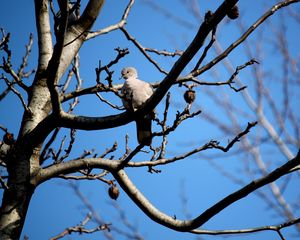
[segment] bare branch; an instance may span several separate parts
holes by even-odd
[[[133,42],[133,43],[150,62],[162,73],[167,74],[165,75],[169,74],[159,66],[157,62],[152,59],[146,52],[144,47],[133,37],[132,37],[124,27],[121,27],[120,29],[124,34],[129,41]]]
[[[134,4],[134,0],[130,0],[127,6],[119,23],[112,25],[100,30],[94,31],[96,32],[91,32],[87,35],[86,40],[88,40],[100,35],[109,33],[110,32],[118,29],[122,27],[126,24],[127,20],[129,14],[133,4]]]
[[[25,73],[24,74],[24,70],[28,64],[28,59],[31,52],[31,51],[33,44],[33,34],[31,33],[29,37],[29,41],[27,45],[26,46],[26,51],[24,57],[23,57],[21,65],[18,70],[17,75],[21,80],[23,78]],[[30,74],[34,73],[35,71],[34,69]]]
[[[131,162],[127,164],[130,168],[131,167],[153,166],[166,164],[180,160],[182,160],[196,153],[209,149],[218,149],[224,152],[228,152],[230,148],[232,148],[234,144],[240,140],[240,138],[247,134],[253,126],[254,127],[257,123],[255,122],[253,123],[248,123],[248,124],[245,130],[241,132],[232,140],[228,143],[226,147],[220,146],[218,141],[212,140],[209,142],[200,147],[193,149],[193,150],[178,156],[176,156],[172,158],[166,158],[158,159],[154,161],[135,162]]]
[[[117,48],[113,49],[118,52],[118,54],[115,59],[110,62],[106,65],[102,67],[100,66],[101,62],[99,60],[99,67],[95,69],[96,73],[96,80],[97,84],[100,84],[100,74],[104,69],[108,75],[109,75],[107,80],[111,80],[109,82],[109,87],[112,88],[111,76],[110,75],[114,72],[109,72],[109,68],[114,65],[117,64],[120,59],[126,56],[129,52],[127,48],[123,49]]]
[[[249,122],[246,129],[242,132],[240,133],[230,142],[228,144],[225,148],[221,146],[216,145],[215,147],[214,145],[214,147],[223,151],[226,152],[237,142],[239,141],[241,137],[242,137],[248,133],[252,127],[253,127],[258,123],[256,122]]]
[[[64,175],[62,174],[57,177],[59,178],[69,180],[99,180],[107,184],[111,184],[112,180],[108,180],[104,178],[109,172],[105,171],[99,174],[90,174],[84,173],[81,171],[79,172],[83,174],[84,175]]]
[[[99,156],[101,158],[103,158],[107,156],[108,154],[116,151],[118,146],[117,142],[115,142],[111,148],[107,148],[104,153]]]
[[[21,77],[17,74],[15,72],[12,68],[11,57],[11,50],[9,49],[9,45],[8,45],[10,37],[10,33],[9,32],[6,36],[3,29],[1,27],[1,29],[3,36],[0,46],[0,50],[1,50],[5,51],[7,56],[6,59],[3,56],[3,65],[0,66],[0,67],[14,79],[11,83],[11,85],[15,83],[16,83],[27,92],[29,91],[29,87],[28,87],[22,82]],[[30,49],[32,45],[32,37],[30,34],[30,40],[29,44],[25,47],[28,49],[29,48]],[[26,55],[28,54],[30,53],[26,53]],[[24,58],[23,61],[25,61]]]
[[[231,88],[235,91],[238,92],[246,88],[246,86],[242,87],[241,87],[238,89],[234,88],[232,85],[233,82],[234,84],[234,80],[236,76],[237,76],[240,71],[241,70],[246,67],[255,63],[259,64],[255,59],[251,59],[251,60],[240,66],[236,67],[236,70],[232,75],[228,81],[228,83],[230,87]]]
[[[52,108],[55,115],[59,116],[61,111],[62,111],[61,107],[59,94],[57,89],[58,81],[59,81],[58,70],[65,42],[65,37],[68,23],[69,11],[69,7],[68,2],[62,2],[63,6],[60,6],[61,10],[61,16],[60,21],[59,32],[57,38],[57,42],[54,48],[53,55],[49,62],[49,64],[47,70],[49,76],[47,79],[47,85],[49,89],[51,97]]]
[[[125,167],[128,163],[135,155],[141,151],[141,149],[146,145],[142,144],[139,144],[136,148],[127,155],[125,159],[121,161],[121,163],[118,168],[121,169]]]
[[[48,1],[44,0],[42,1],[35,1],[35,13],[37,21],[37,30],[39,46],[39,57],[38,68],[37,72],[46,70],[50,59],[52,55],[52,49],[53,44],[52,41],[51,28],[49,16]]]
[[[284,1],[276,4],[262,16],[237,40],[228,47],[223,53],[219,55],[213,60],[201,68],[192,72],[189,77],[195,77],[208,70],[216,64],[222,60],[229,55],[230,52],[232,51],[239,45],[244,41],[246,40],[248,36],[268,18],[273,15],[276,11],[291,4],[299,2],[299,0],[290,0],[288,1]]]
[[[49,149],[49,148],[53,142],[54,142],[56,138],[58,133],[59,133],[60,128],[56,128],[53,133],[49,140],[48,141],[45,145],[45,146],[42,151],[40,155],[40,160],[39,158],[40,164],[41,166],[42,164],[46,159],[47,161],[48,156],[47,158],[46,154]]]
[[[117,109],[118,110],[125,110],[125,108],[123,107],[121,107],[111,103],[105,99],[98,93],[95,94],[100,100],[101,101],[107,104],[113,108]]]
[[[148,200],[137,188],[131,181],[126,174],[124,170],[120,170],[117,172],[112,172],[115,178],[123,189],[128,195],[145,214],[150,218],[156,222],[169,228],[179,231],[190,231],[201,226],[214,216],[229,206],[233,203],[245,197],[252,192],[270,183],[275,181],[285,175],[289,173],[289,170],[300,164],[300,149],[297,156],[283,165],[271,172],[267,175],[250,183],[237,191],[234,192],[221,200],[211,207],[206,210],[201,214],[197,217],[191,220],[187,220],[183,221],[176,219],[161,212],[151,204]]]
[[[105,225],[109,227],[107,230],[108,231],[103,231],[103,233],[106,238],[111,240],[114,239],[111,234],[110,232],[110,228],[111,224],[105,222],[92,205],[89,201],[89,199],[85,197],[76,184],[72,182],[70,182],[70,186],[71,186],[75,193],[82,202],[92,215],[93,219],[97,224],[101,226]]]
[[[207,54],[208,51],[211,47],[215,41],[216,37],[216,31],[217,27],[216,27],[212,29],[211,38],[210,42],[208,44],[205,48],[199,60],[192,71],[192,72],[198,69],[201,64],[205,58]],[[208,11],[205,16],[205,21],[209,21],[209,19],[212,15],[212,12],[210,11]]]
[[[33,179],[32,178],[32,183],[39,184],[51,178],[59,177],[61,175],[65,175],[71,173],[73,173],[82,169],[95,168],[103,169],[111,172],[112,171],[118,168],[120,164],[120,161],[100,158],[82,158],[84,159],[79,159],[71,160],[66,162],[62,162],[59,164],[54,164],[40,170],[40,174]]]
[[[84,234],[82,233],[90,234],[98,231],[109,230],[109,225],[111,224],[107,224],[101,225],[95,228],[90,229],[86,229],[85,226],[91,219],[92,217],[93,216],[89,213],[83,221],[78,225],[73,227],[69,227],[59,234],[51,238],[51,240],[56,240],[62,238],[67,235],[72,235],[70,234],[75,233]]]
[[[63,150],[65,151],[65,154],[58,159],[58,162],[61,162],[68,157],[72,149],[73,145],[75,141],[75,137],[76,131],[75,129],[71,129],[70,132],[70,141],[68,146],[67,149]]]
[[[166,132],[167,128],[166,124],[167,120],[168,112],[170,104],[170,92],[169,92],[166,97],[165,109],[164,111],[163,120],[162,122],[158,121],[158,123],[161,127],[162,128],[162,132]],[[165,157],[165,154],[167,142],[167,134],[164,134],[163,137],[160,149],[160,155],[159,153],[158,159],[161,159]]]
[[[174,52],[169,52],[165,50],[156,50],[158,49],[149,48],[145,47],[144,50],[148,52],[155,53],[158,55],[167,56],[173,57],[177,56],[181,56],[183,53],[183,51],[177,50]]]
[[[27,105],[23,97],[19,91],[15,89],[12,85],[13,85],[5,76],[1,76],[1,79],[4,79],[5,83],[7,84],[8,88],[12,90],[13,92],[19,99],[20,100],[23,107],[26,112],[31,113],[31,111],[29,107],[27,107]]]
[[[121,95],[119,93],[120,88],[121,90],[122,84],[115,85],[112,87],[110,87],[101,83],[95,86],[78,90],[68,93],[61,98],[61,101],[64,102],[69,100],[73,98],[89,94],[94,94],[98,92],[111,92],[115,94],[117,96],[121,97]]]
[[[296,224],[300,222],[300,218],[297,218],[279,225],[267,226],[260,227],[247,229],[235,230],[204,230],[198,229],[190,231],[192,233],[198,234],[213,235],[233,234],[241,234],[258,232],[265,231],[274,231],[278,233],[280,235],[281,239],[285,239],[280,232],[280,230],[285,228]]]
[[[176,129],[184,120],[192,118],[195,116],[199,115],[201,112],[201,110],[199,110],[193,113],[189,113],[189,109],[187,106],[180,114],[179,110],[176,115],[176,117],[172,125],[172,126],[165,127],[167,128],[162,132],[156,132],[152,134],[154,138],[154,136],[162,136],[167,135],[171,132],[175,131]]]

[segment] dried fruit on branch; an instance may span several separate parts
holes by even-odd
[[[193,102],[194,102],[194,101],[196,97],[195,91],[190,89],[188,90],[184,93],[184,98],[187,103],[190,104]]]
[[[239,16],[239,10],[237,5],[236,5],[228,11],[227,16],[231,19],[233,20],[238,18]]]
[[[117,186],[116,185],[112,185],[108,190],[108,193],[111,199],[116,200],[118,198],[119,194],[119,190]]]

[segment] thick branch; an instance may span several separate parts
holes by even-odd
[[[52,178],[56,177],[60,177],[61,174],[66,174],[73,173],[79,170],[87,168],[97,168],[104,169],[108,171],[115,171],[120,164],[120,161],[117,161],[100,158],[90,158],[88,159],[78,159],[66,162],[62,162],[58,164],[55,164],[43,169],[41,169],[38,175],[34,177],[31,182],[34,184],[39,184]]]
[[[38,67],[39,70],[45,70],[52,55],[52,40],[50,22],[49,16],[48,1],[46,0],[40,1],[42,0],[35,0],[35,6],[36,24],[38,35],[39,54]]]
[[[64,43],[68,20],[69,15],[68,2],[64,1],[62,1],[61,6],[61,15],[59,33],[58,32],[57,42],[54,48],[54,52],[47,69],[48,71],[47,85],[49,89],[51,97],[52,107],[54,114],[59,114],[61,110],[61,107],[59,99],[59,94],[57,90],[57,85],[59,80],[58,71],[61,58],[64,46]]]
[[[300,150],[296,157],[280,167],[276,169],[264,177],[257,180],[253,181],[244,187],[233,193],[229,195],[205,211],[197,217],[191,220],[184,221],[178,220],[161,212],[151,204],[148,200],[137,188],[131,181],[123,169],[116,172],[112,172],[115,178],[123,189],[128,195],[145,214],[154,221],[169,228],[179,231],[190,231],[197,228],[201,226],[214,216],[235,202],[245,197],[249,194],[262,187],[270,183],[275,181],[285,175],[289,173],[289,170],[300,164]]]
[[[79,20],[72,24],[68,26],[64,38],[64,47],[61,56],[59,67],[57,70],[57,77],[59,80],[76,55],[84,42],[87,35],[87,31],[91,28],[94,22],[99,14],[104,3],[104,0],[99,1],[97,0],[90,0],[87,5],[82,15]]]

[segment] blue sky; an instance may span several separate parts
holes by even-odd
[[[250,168],[255,165],[249,156],[226,154],[211,150],[202,155],[195,155],[185,161],[177,162],[171,165],[158,167],[163,172],[159,174],[149,174],[146,168],[136,169],[128,169],[128,173],[132,180],[160,211],[185,219],[182,201],[182,192],[188,200],[187,207],[190,214],[193,218],[216,202],[240,187],[225,177],[210,164],[208,160],[217,154],[216,162],[226,170],[246,183],[251,180],[245,176],[243,162],[248,160]],[[173,51],[177,49],[184,50],[194,35],[200,22],[189,11],[181,0],[168,1],[152,1],[171,12],[175,16],[189,23],[191,27],[182,26],[156,11],[143,1],[136,1],[129,16],[126,28],[143,46],[157,49]],[[27,235],[31,239],[47,239],[59,233],[67,227],[77,225],[88,212],[66,181],[56,179],[43,184],[36,190],[29,209],[22,236]],[[129,48],[130,54],[114,67],[114,84],[123,83],[119,78],[120,70],[126,66],[134,66],[138,69],[140,79],[150,82],[155,82],[163,79],[163,75],[150,63],[142,55],[131,43],[127,41],[121,31],[116,31],[89,41],[82,47],[80,54],[80,73],[83,80],[83,87],[93,86],[95,82],[95,68],[100,60],[104,65],[116,56],[115,47]],[[34,33],[34,46],[30,57],[28,69],[35,68],[37,56],[37,39],[35,25],[33,1],[6,1],[1,4],[0,26],[12,34],[10,44],[13,54],[13,66],[17,67],[21,61],[30,33]],[[275,215],[264,202],[252,193],[246,198],[236,203],[205,224],[203,228],[214,229],[231,228],[236,229],[281,223],[282,219]],[[223,146],[235,135],[225,135],[200,116],[182,124],[175,133],[170,135],[167,156],[173,156],[192,149],[212,139],[219,140]],[[134,122],[118,128],[92,132],[78,131],[71,157],[77,157],[85,150],[93,149],[100,154],[117,140],[119,146],[115,156],[121,156],[124,151],[124,140],[127,132],[130,137],[130,146],[133,150],[136,145]],[[131,201],[122,190],[117,202],[124,211],[131,222],[146,239],[197,239],[197,236],[187,233],[179,233],[158,225],[144,215]],[[192,111],[199,107],[205,112],[214,114],[225,123],[230,123],[230,119],[226,118],[223,109],[213,102],[207,92],[220,90],[217,96],[228,95],[235,106],[249,113],[249,118],[238,118],[241,129],[245,127],[248,121],[256,121],[256,117],[243,102],[241,95],[226,87],[198,87],[197,92],[197,99]],[[107,222],[111,222],[123,229],[127,229],[120,225],[118,213],[112,206],[107,194],[107,186],[100,182],[85,181],[76,183],[98,213]],[[250,44],[263,34],[263,52],[253,52],[255,57],[263,55],[261,65],[264,70],[278,76],[282,74],[281,69],[275,66],[282,64],[281,60],[276,58],[276,52],[270,43],[283,15],[277,13],[268,20],[269,24],[261,27],[250,39]],[[0,103],[0,124],[5,126],[16,135],[20,125],[22,106],[12,93]],[[107,1],[93,29],[99,29],[118,22],[128,1],[111,0]],[[260,1],[250,1],[239,1],[243,24],[248,27],[271,6],[277,1]],[[99,116],[116,113],[116,111],[104,106],[94,96],[81,98],[76,114]],[[233,21],[224,20],[219,27],[217,36],[224,49],[241,35]],[[299,27],[293,19],[286,17],[286,23],[289,48],[295,59],[299,58]],[[182,110],[184,106],[182,95],[185,89],[176,87],[172,89],[169,123],[172,123],[177,110]],[[292,175],[284,196],[292,202],[299,198],[299,178]],[[266,159],[271,158],[270,170],[282,163],[285,158],[277,151],[267,146],[262,151]],[[228,58],[234,66],[241,65],[249,59],[241,45]],[[276,235],[273,231],[254,234],[231,237],[228,239],[276,239]],[[239,76],[247,85],[250,93],[254,95],[255,87],[250,67],[241,72]],[[197,1],[202,15],[209,9],[214,10],[222,1],[202,1]],[[151,55],[164,69],[169,70],[177,58],[165,58]],[[73,234],[64,239],[102,239],[102,232],[91,235],[81,235]],[[270,88],[276,97],[277,104],[281,103],[281,89],[270,81]],[[226,80],[231,76],[220,63],[216,68],[221,80]],[[288,239],[296,239],[293,228],[289,228],[283,231]],[[208,72],[199,77],[208,81],[216,80],[212,72]],[[138,154],[134,161],[148,160],[150,155]],[[109,94],[108,99],[116,104],[121,105],[120,101]],[[157,108],[158,115],[162,117],[164,101]],[[196,62],[196,58],[182,74],[188,73]],[[291,97],[292,105],[296,107],[299,102],[296,97]],[[221,239],[221,237],[204,236],[200,239]],[[208,59],[212,59],[216,54],[211,50],[208,55]],[[58,138],[68,135],[68,131],[62,131]],[[239,151],[238,146],[233,146],[232,152]],[[292,151],[296,153],[296,146],[290,146]],[[0,90],[4,89],[4,84],[0,81]],[[115,239],[126,239],[117,234]],[[253,176],[258,177],[259,173],[255,172]],[[154,125],[155,131],[160,129]],[[262,188],[268,193],[268,188]],[[300,94],[295,90],[294,95]],[[32,81],[32,76],[27,83]]]

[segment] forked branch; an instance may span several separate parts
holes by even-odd
[[[150,203],[148,199],[144,196],[129,178],[124,170],[120,170],[116,172],[112,172],[115,178],[123,189],[128,195],[143,212],[150,218],[154,221],[169,228],[179,231],[185,232],[186,231],[190,231],[200,227],[210,219],[223,210],[232,204],[241,199],[245,197],[249,194],[258,189],[270,183],[275,181],[280,178],[289,173],[289,170],[300,164],[300,150],[296,157],[273,171],[267,175],[261,178],[251,182],[242,188],[234,192],[221,200],[209,208],[197,217],[191,220],[182,221],[170,216],[163,213]]]

